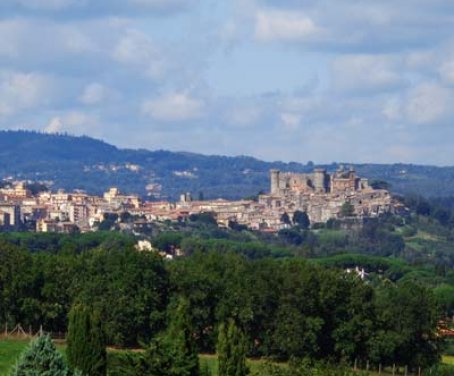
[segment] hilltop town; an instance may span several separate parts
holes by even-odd
[[[377,216],[397,210],[399,205],[393,200],[389,192],[383,189],[373,189],[364,178],[358,177],[353,169],[341,168],[330,175],[325,169],[315,169],[311,174],[299,174],[274,170],[270,172],[270,193],[260,195],[255,199],[232,201],[222,199],[212,200],[194,200],[190,193],[182,194],[179,201],[142,201],[139,196],[123,194],[116,188],[112,188],[100,196],[94,196],[82,191],[68,193],[60,190],[56,192],[44,191],[34,195],[28,190],[24,182],[15,183],[12,187],[0,189],[0,225],[3,229],[18,230],[23,229],[40,232],[55,232],[94,231],[98,229],[100,223],[108,217],[117,219],[126,215],[133,220],[133,225],[138,226],[148,223],[163,221],[181,221],[193,214],[212,213],[219,226],[226,227],[234,223],[256,230],[273,232],[289,226],[297,212],[306,213],[311,224],[326,222],[331,219],[341,219],[347,217],[362,219]]]

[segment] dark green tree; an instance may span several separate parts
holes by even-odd
[[[170,309],[170,324],[165,334],[153,340],[146,352],[140,370],[142,374],[153,376],[198,376],[200,372],[199,365],[198,354],[193,331],[189,314],[189,307],[188,302],[184,299],[178,299],[175,309]]]
[[[33,341],[24,351],[21,355],[17,363],[10,372],[10,376],[71,376],[72,373],[64,362],[63,357],[57,350],[50,337],[46,335],[47,336],[42,336]]]
[[[434,293],[438,303],[444,311],[445,316],[450,316],[454,314],[454,286],[446,284],[443,284],[434,289]]]
[[[310,224],[310,221],[308,216],[306,212],[303,212],[298,210],[294,212],[293,217],[293,223],[304,229],[305,229],[309,228]]]
[[[370,184],[370,186],[374,189],[382,189],[389,190],[390,188],[390,184],[387,182],[383,180],[373,180]]]
[[[106,374],[107,356],[104,335],[101,320],[98,312],[93,310],[88,307],[81,304],[77,304],[72,307],[69,316],[69,320],[67,344],[67,355],[69,363],[74,369],[79,369],[85,374],[92,376],[102,376]]]
[[[7,242],[0,241],[0,322],[7,323],[9,327],[13,327],[18,323],[22,323],[22,325],[30,324],[24,314],[23,309],[24,303],[30,300],[31,291],[32,260],[31,256],[25,249],[17,247]]]
[[[245,337],[240,329],[236,325],[233,320],[229,320],[226,324],[224,323],[220,325],[217,347],[218,359],[218,376],[243,376],[248,375],[249,371],[246,364],[246,344]]]
[[[288,213],[285,212],[284,215],[283,213],[280,219],[282,223],[287,224],[291,224],[291,221],[289,216]]]
[[[89,306],[93,305],[103,318],[103,327],[106,335],[107,343],[119,346],[136,346],[141,342],[149,342],[151,338],[162,330],[165,320],[165,309],[167,305],[167,281],[162,258],[154,253],[150,252],[138,252],[132,247],[122,247],[115,244],[110,249],[102,250],[97,250],[86,257],[84,266],[77,278],[80,285],[80,292],[77,297],[78,301]]]
[[[354,215],[355,213],[354,207],[350,202],[346,201],[342,206],[341,208],[341,212],[340,213],[342,217],[350,217]]]
[[[437,323],[440,317],[436,301],[432,292],[421,285],[408,281],[404,281],[392,287],[377,289],[377,303],[376,301],[379,322],[381,327],[381,342],[386,345],[386,355],[392,355],[395,359],[388,359],[398,364],[407,365],[411,367],[429,367],[439,362],[441,351],[442,339],[436,335]]]

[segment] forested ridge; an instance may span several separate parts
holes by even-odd
[[[310,172],[315,167],[311,161],[305,164],[298,163],[266,162],[250,157],[207,156],[193,153],[180,152],[121,149],[101,141],[86,137],[78,137],[22,131],[0,131],[0,178],[10,177],[50,182],[53,189],[63,188],[68,190],[84,189],[93,194],[99,194],[111,186],[117,186],[126,192],[135,193],[146,196],[146,185],[153,184],[161,185],[161,197],[175,199],[183,192],[191,191],[194,195],[202,191],[206,198],[219,198],[237,199],[253,195],[269,189],[269,169],[276,168],[283,171]],[[359,175],[366,177],[373,181],[386,181],[393,192],[402,194],[411,192],[433,197],[442,196],[454,196],[454,167],[422,166],[396,163],[392,164],[358,164],[354,165]],[[348,161],[338,161],[328,165],[318,166],[333,171],[342,163],[349,165]]]

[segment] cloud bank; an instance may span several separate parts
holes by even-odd
[[[360,1],[233,0],[229,2],[188,0],[4,0],[0,4],[0,129],[26,128],[46,131],[92,135],[124,147],[160,148],[219,154],[249,154],[268,160],[382,162],[407,162],[433,164],[453,164],[454,116],[454,37],[452,31],[454,3],[448,0],[408,0]]]

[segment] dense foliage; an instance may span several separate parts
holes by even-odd
[[[188,301],[192,331],[199,350],[215,352],[218,324],[233,318],[245,331],[250,355],[272,356],[284,359],[294,356],[318,359],[328,356],[337,359],[366,358],[384,363],[404,361],[409,364],[425,366],[436,361],[440,351],[438,339],[434,337],[438,314],[433,294],[410,281],[395,284],[381,283],[375,288],[364,283],[356,276],[314,265],[300,259],[273,260],[265,259],[251,261],[231,253],[201,253],[166,264],[156,255],[128,249],[98,249],[80,254],[63,255],[31,254],[5,242],[1,246],[2,264],[0,291],[3,300],[1,320],[38,328],[42,323],[47,330],[66,331],[66,316],[73,301],[92,303],[101,314],[109,343],[117,345],[136,345],[141,341],[149,341],[166,326],[167,301],[182,297]],[[405,310],[400,306],[405,302]]]
[[[71,306],[77,304],[89,306],[100,314],[108,344],[123,347],[145,345],[148,349],[145,357],[122,359],[134,369],[153,374],[153,367],[172,375],[172,369],[188,369],[188,375],[197,374],[196,352],[215,352],[221,323],[232,321],[243,331],[248,355],[282,360],[307,358],[314,364],[326,359],[336,362],[391,365],[396,364],[427,369],[438,362],[444,344],[437,335],[437,321],[453,313],[453,287],[452,224],[434,216],[436,203],[430,202],[404,217],[391,216],[369,221],[362,225],[331,222],[321,228],[308,230],[302,224],[275,234],[263,234],[240,229],[218,229],[207,216],[193,218],[188,222],[166,225],[153,231],[151,241],[156,248],[171,253],[182,252],[186,256],[167,262],[153,252],[137,252],[134,237],[117,233],[76,234],[72,235],[4,234],[0,235],[0,322],[12,327],[18,323],[36,330],[42,325],[48,331],[67,332],[67,316]],[[344,269],[365,268],[366,281]]]
[[[192,321],[189,312],[189,307],[185,298],[179,298],[175,307],[171,307],[171,316],[168,328],[163,335],[159,336],[152,341],[141,360],[138,367],[138,374],[153,376],[199,376],[200,370],[197,347],[193,336]]]
[[[31,254],[25,250],[3,241],[0,246],[0,322],[5,323],[11,328],[17,323],[38,330],[41,324],[47,331],[58,332],[65,332],[67,327],[67,316],[71,306],[76,301],[91,306],[101,314],[108,342],[121,346],[135,345],[141,340],[148,340],[163,328],[168,295],[168,274],[160,257],[151,253],[138,253],[133,247],[113,246],[97,248],[89,252],[61,254],[56,255],[43,253]]]

